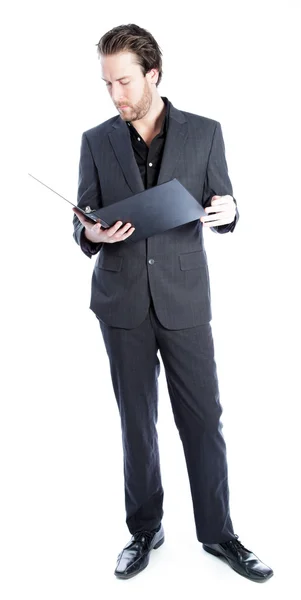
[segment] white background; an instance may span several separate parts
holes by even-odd
[[[11,16],[9,40],[11,67],[2,52],[7,78],[2,115],[6,142],[3,162],[2,233],[2,300],[1,501],[1,583],[3,600],[30,598],[48,600],[182,596],[199,599],[210,593],[210,597],[253,598],[255,593],[269,599],[292,589],[298,597],[300,537],[300,325],[300,99],[298,95],[300,2],[201,2],[170,3],[156,2],[106,3],[87,1],[82,3],[56,2],[30,3]],[[120,421],[110,377],[109,364],[96,316],[89,309],[91,279],[95,258],[88,259],[73,240],[72,207],[27,175],[31,173],[76,204],[79,152],[82,132],[117,114],[102,78],[95,47],[101,36],[114,26],[133,22],[151,31],[163,52],[163,78],[158,91],[171,100],[175,107],[221,121],[229,172],[241,216],[234,234],[216,235],[209,228],[204,232],[211,282],[214,337],[228,459],[231,517],[241,542],[275,570],[275,576],[262,587],[240,576],[220,560],[204,552],[196,538],[191,499],[182,446],[173,419],[162,363],[158,423],[163,484],[165,544],[151,555],[148,569],[129,581],[119,581],[113,576],[117,555],[130,538],[125,522]],[[6,208],[14,211],[8,224]]]

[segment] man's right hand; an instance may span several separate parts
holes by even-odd
[[[129,222],[122,227],[122,221],[117,221],[114,225],[107,229],[103,229],[99,221],[93,225],[91,222],[84,218],[83,214],[75,208],[72,209],[80,221],[85,227],[85,235],[88,240],[95,243],[113,243],[125,240],[127,238],[132,234],[135,229]]]

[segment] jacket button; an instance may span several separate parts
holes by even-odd
[[[154,262],[154,259],[149,259],[148,262],[150,264],[154,264],[155,260]]]

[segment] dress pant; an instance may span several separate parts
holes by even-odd
[[[197,538],[202,543],[216,543],[235,538],[229,507],[229,494],[226,449],[221,420],[222,409],[220,401],[212,332],[210,323],[186,329],[170,330],[163,327],[157,318],[152,301],[146,319],[137,327],[132,329],[116,328],[99,321],[109,361],[112,382],[121,420],[122,442],[123,447],[126,523],[131,534],[147,529],[151,530],[159,526],[163,515],[163,489],[161,479],[158,439],[156,427],[158,415],[158,378],[160,371],[160,364],[157,354],[158,348],[164,364],[167,385],[175,422],[182,442],[189,479]]]

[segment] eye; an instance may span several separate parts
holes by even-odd
[[[127,85],[131,82],[125,82],[127,83],[120,82],[122,86],[123,85]],[[111,82],[109,82],[107,83],[106,84],[107,87],[111,85]]]

